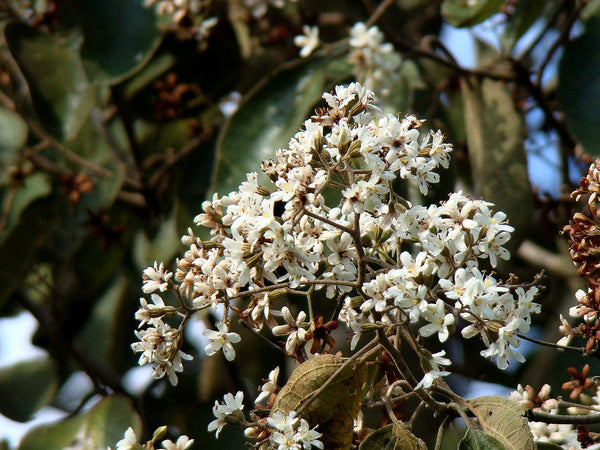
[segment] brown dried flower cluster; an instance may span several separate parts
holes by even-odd
[[[579,325],[579,331],[587,338],[586,349],[589,353],[596,349],[596,342],[600,341],[600,323],[597,319],[600,311],[600,211],[598,203],[600,192],[600,161],[596,160],[590,167],[587,175],[581,179],[579,188],[570,195],[578,200],[587,196],[587,206],[584,211],[576,212],[568,225],[564,227],[564,232],[569,234],[569,245],[571,258],[578,267],[578,274],[587,280],[588,288],[587,292],[579,291],[576,295],[578,305],[571,310],[571,315],[583,317],[585,321]]]

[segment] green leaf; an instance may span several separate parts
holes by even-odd
[[[581,14],[581,18],[584,20],[588,20],[596,16],[600,15],[600,0],[589,0],[582,9]]]
[[[265,79],[252,91],[245,98],[237,111],[231,116],[222,130],[217,143],[217,152],[214,175],[209,192],[225,194],[237,189],[240,183],[246,180],[246,172],[258,171],[260,162],[275,155],[277,149],[286,146],[320,98],[324,86],[327,67],[323,59],[299,61],[284,67]]]
[[[597,75],[600,71],[600,17],[594,17],[587,22],[585,32],[566,46],[561,60],[559,64],[559,78],[558,97],[560,105],[565,114],[570,127],[575,137],[583,146],[587,152],[596,157],[600,156],[600,101],[600,79]]]
[[[72,417],[53,425],[45,425],[31,430],[22,440],[19,450],[35,450],[39,449],[58,450],[69,447],[87,449],[105,449],[109,446],[115,448],[115,443],[122,439],[125,431],[131,426],[138,436],[141,428],[141,421],[131,404],[129,399],[120,395],[113,395],[103,399],[84,414]]]
[[[118,316],[122,303],[127,292],[127,279],[123,277],[115,277],[115,279],[104,292],[94,306],[93,310],[84,327],[77,338],[77,346],[92,358],[111,368],[116,361],[111,361],[111,350],[120,343],[115,341],[122,321],[114,320]],[[97,338],[102,335],[102,340]]]
[[[0,270],[0,284],[2,288],[0,292],[0,307],[5,303],[13,291],[26,276],[34,262],[34,257],[39,248],[46,244],[47,237],[54,229],[58,223],[54,202],[50,198],[33,201],[23,212],[17,225],[0,236],[0,253],[10,264],[4,264]]]
[[[562,449],[562,447],[554,443],[548,442],[536,442],[536,449],[539,450],[549,450]]]
[[[441,9],[442,15],[449,24],[458,27],[469,27],[477,24],[483,21],[499,11],[505,0],[476,0],[472,1],[460,0],[444,0]]]
[[[459,450],[504,450],[505,448],[499,441],[492,436],[475,429],[469,428],[459,445]]]
[[[134,261],[140,271],[146,268],[155,261],[167,263],[173,259],[181,248],[180,235],[177,226],[177,208],[173,208],[173,210],[168,218],[163,219],[157,233],[150,240],[143,231],[138,231],[134,238],[133,249]]]
[[[10,51],[28,83],[35,109],[44,126],[61,139],[70,139],[77,135],[94,105],[96,96],[94,88],[88,82],[79,58],[80,36],[74,33],[64,35],[40,33],[34,29],[15,23],[6,26],[5,35]]]
[[[91,81],[113,84],[118,83],[138,70],[146,64],[160,43],[162,35],[156,24],[156,17],[152,8],[146,8],[140,0],[80,0],[75,3],[81,19],[84,38],[81,54],[85,70]]]
[[[0,413],[13,420],[23,422],[28,420],[42,407],[48,404],[54,398],[59,382],[54,362],[49,358],[41,358],[22,362],[0,369]]]
[[[473,77],[461,79],[464,107],[464,119],[472,176],[477,194],[496,205],[495,209],[506,213],[511,224],[516,228],[508,250],[515,248],[528,234],[531,224],[531,211],[534,210],[530,183],[527,168],[527,160],[523,142],[525,133],[522,115],[515,109],[511,93],[503,83],[487,79],[482,80]]]
[[[535,446],[531,432],[527,420],[524,416],[524,409],[520,406],[518,402],[499,396],[494,396],[490,395],[468,400],[471,406],[473,411],[485,433],[490,435],[496,439],[501,443],[501,448],[509,450],[534,450]]]
[[[403,423],[399,422],[395,424],[390,424],[378,429],[367,436],[360,444],[359,450],[426,450],[427,448],[424,442],[406,429]]]
[[[47,175],[42,173],[34,173],[23,179],[22,185],[18,187],[14,195],[9,212],[6,218],[6,222],[3,232],[9,230],[18,223],[22,212],[34,201],[50,194],[52,187]],[[7,191],[4,195],[10,195]]]
[[[545,0],[521,0],[516,4],[514,13],[510,15],[507,25],[503,32],[503,47],[508,54],[518,41],[531,27],[535,23],[546,15],[549,11],[561,6],[557,3],[549,2]]]
[[[15,112],[5,107],[0,107],[0,167],[13,164],[17,156],[19,151],[26,144],[28,133],[28,127],[25,121]]]

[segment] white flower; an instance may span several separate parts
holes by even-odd
[[[158,318],[151,323],[152,327],[142,330],[136,330],[135,334],[141,340],[130,345],[135,352],[142,352],[138,362],[140,366],[150,363],[153,365],[153,377],[157,379],[167,375],[171,384],[176,385],[178,380],[176,373],[183,371],[182,359],[192,359],[192,357],[179,349],[181,338],[181,330],[172,328]]]
[[[319,439],[322,435],[315,430],[315,428],[311,429],[307,421],[301,418],[300,424],[296,433],[294,437],[297,443],[302,444],[303,448],[307,450],[313,447],[323,449],[324,447],[323,443]]]
[[[438,299],[435,305],[431,304],[428,304],[426,309],[421,312],[421,317],[430,322],[430,323],[420,328],[419,332],[422,336],[427,337],[437,332],[440,342],[445,342],[449,336],[448,326],[453,325],[454,323],[454,315],[450,313],[446,314],[445,311],[445,303],[440,299]]]
[[[318,27],[315,26],[311,27],[307,25],[303,25],[303,35],[299,35],[294,38],[294,43],[297,47],[301,47],[300,54],[301,57],[304,58],[308,57],[320,44],[319,33]]]
[[[240,335],[234,332],[229,332],[227,325],[223,321],[216,324],[218,331],[206,329],[202,332],[203,336],[210,340],[210,343],[206,345],[205,352],[209,357],[221,349],[228,361],[234,360],[236,355],[235,350],[232,344],[242,341]]]
[[[124,438],[116,443],[116,450],[131,450],[136,449],[139,445],[138,440],[132,427],[129,427],[124,434]]]
[[[254,403],[258,403],[265,399],[268,399],[271,395],[276,393],[278,388],[277,383],[278,376],[280,371],[279,366],[269,372],[268,381],[263,384],[260,389],[260,393],[256,399]]]
[[[442,351],[432,354],[430,359],[422,360],[421,363],[425,372],[423,379],[413,388],[416,390],[420,388],[427,388],[431,386],[437,378],[448,376],[452,372],[446,371],[442,371],[439,366],[446,366],[451,364],[450,359],[443,357],[446,353],[443,349]]]
[[[267,418],[267,423],[270,427],[283,432],[289,431],[293,431],[295,425],[298,421],[295,411],[291,411],[287,413],[284,413],[278,410],[271,415],[271,416]]]
[[[153,267],[146,268],[143,272],[143,284],[142,291],[147,294],[159,290],[163,292],[167,290],[169,281],[173,274],[169,271],[164,269],[163,262],[159,265],[155,260]]]
[[[227,424],[228,417],[232,415],[240,415],[244,407],[243,402],[244,392],[238,391],[234,397],[231,393],[224,394],[224,403],[220,403],[216,400],[213,409],[213,413],[217,419],[210,422],[207,428],[209,432],[216,430],[216,437],[218,438],[220,433],[225,425]]]
[[[189,439],[189,436],[183,435],[178,438],[174,444],[171,440],[162,441],[162,445],[164,449],[169,450],[185,450],[189,448],[194,443],[194,439]]]
[[[304,327],[308,325],[305,321],[306,319],[306,314],[303,310],[299,313],[297,318],[295,319],[288,308],[284,306],[281,311],[283,317],[287,324],[277,326],[272,329],[272,333],[277,336],[283,336],[287,335],[288,337],[286,341],[286,351],[290,354],[294,353],[297,347],[305,341],[306,331]]]

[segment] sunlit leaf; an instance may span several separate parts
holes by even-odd
[[[477,194],[496,205],[493,210],[505,212],[515,229],[510,244],[516,245],[526,236],[531,225],[531,213],[534,209],[531,187],[528,175],[526,154],[523,140],[525,133],[522,115],[515,109],[511,93],[504,84],[488,79],[480,80],[474,77],[462,80],[461,85],[463,94],[465,127],[472,176]]]
[[[595,156],[600,156],[600,104],[597,100],[600,96],[600,79],[597,75],[600,71],[600,17],[594,17],[587,22],[585,32],[580,36],[565,46],[564,52],[559,65],[559,81],[558,96],[561,107],[565,114],[570,128],[577,139],[583,146],[587,152]]]
[[[496,439],[492,436],[475,429],[469,428],[459,445],[459,450],[505,450],[505,447]]]
[[[360,408],[362,397],[362,388],[367,376],[366,365],[354,363],[346,366],[324,390],[310,403],[304,407],[301,416],[307,420],[309,424],[319,424],[319,432],[323,434],[322,440],[326,448],[340,450],[349,448],[352,439],[353,421]],[[288,381],[278,394],[270,413],[280,411],[285,413],[296,410],[308,400],[343,364],[343,360],[329,354],[323,354],[307,360],[295,369]]]
[[[28,133],[28,127],[25,121],[15,112],[4,107],[0,107],[0,165],[6,166],[13,163],[19,150],[25,145]]]
[[[74,32],[65,35],[53,34],[44,34],[23,25],[12,23],[5,28],[5,35],[10,51],[28,82],[36,112],[45,127],[61,139],[74,138],[85,122],[95,102],[95,90],[88,82],[79,57],[79,50],[82,38]]]
[[[260,162],[274,155],[276,150],[287,145],[291,137],[295,134],[320,98],[324,85],[327,65],[320,59],[307,61],[301,61],[285,67],[261,82],[243,101],[239,108],[223,128],[217,146],[217,158],[210,192],[225,194],[237,188],[240,182],[245,181],[247,171],[258,171]]]
[[[105,449],[109,446],[115,448],[115,443],[122,439],[125,431],[130,425],[139,436],[141,421],[128,398],[120,395],[113,395],[103,399],[88,411],[83,414],[69,418],[56,424],[41,426],[30,431],[22,440],[18,450],[58,449],[70,448],[93,449]]]
[[[0,369],[0,413],[13,420],[23,422],[28,420],[42,407],[46,405],[52,400],[58,386],[58,378],[54,361],[49,358],[40,358],[32,360],[25,361]]]
[[[490,435],[500,442],[503,448],[510,450],[534,450],[535,446],[531,432],[527,420],[524,416],[524,409],[515,401],[499,396],[490,395],[469,400],[470,405],[485,433]]]
[[[444,18],[448,23],[456,27],[469,27],[477,24],[483,21],[499,11],[505,0],[475,0],[471,1],[459,0],[444,0],[441,11]]]
[[[120,81],[141,68],[150,58],[159,44],[162,34],[156,24],[156,18],[152,8],[146,8],[140,0],[79,0],[75,5],[81,17],[84,40],[81,53],[85,70],[91,80],[113,84]]]

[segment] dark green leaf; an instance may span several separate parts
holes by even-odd
[[[441,10],[444,18],[448,23],[456,27],[469,27],[477,24],[483,21],[499,11],[505,0],[474,0],[468,2],[464,0],[444,0]]]
[[[552,450],[561,449],[564,448],[554,443],[548,442],[536,442],[536,450]]]
[[[246,172],[258,171],[260,162],[275,155],[276,150],[287,145],[290,139],[299,130],[301,125],[321,96],[324,85],[327,66],[322,59],[307,61],[302,61],[286,66],[264,80],[245,98],[237,111],[228,121],[222,130],[217,147],[217,158],[210,192],[225,194],[237,188],[241,182],[246,180]]]
[[[39,248],[45,244],[47,236],[53,231],[58,222],[54,202],[50,199],[42,199],[34,202],[25,209],[17,225],[12,229],[0,236],[0,255],[11,264],[4,264],[0,270],[0,284],[2,288],[0,292],[0,307],[9,298],[15,288],[25,277],[34,261],[34,257]]]
[[[496,439],[492,436],[475,429],[469,428],[459,445],[459,450],[505,450],[505,447]]]
[[[94,306],[94,308],[83,329],[77,339],[77,343],[78,347],[95,360],[110,367],[116,362],[111,360],[111,351],[118,342],[115,342],[117,331],[120,327],[121,321],[115,319],[119,314],[122,302],[127,291],[127,280],[122,277],[115,277],[114,281],[104,292]],[[102,335],[102,340],[97,338]]]
[[[58,385],[58,378],[54,362],[49,358],[42,358],[19,363],[0,369],[0,413],[13,420],[23,422],[29,420],[33,414],[52,400]]]
[[[19,450],[36,450],[40,449],[57,450],[68,448],[105,449],[110,445],[113,449],[116,443],[123,438],[123,433],[131,426],[138,434],[141,427],[141,421],[131,404],[130,400],[120,395],[113,395],[103,399],[86,413],[69,418],[57,424],[41,426],[30,431],[22,440]]]
[[[3,231],[5,232],[18,223],[21,214],[28,205],[37,199],[47,196],[51,191],[51,184],[46,175],[41,173],[35,173],[24,178],[22,185],[18,187],[14,195],[9,212],[6,218],[6,222]],[[10,195],[8,192],[4,195]]]
[[[488,79],[481,80],[474,78],[462,79],[462,87],[466,133],[471,171],[477,194],[496,205],[494,209],[505,212],[515,230],[509,248],[518,244],[526,236],[531,225],[531,211],[533,211],[533,202],[527,167],[527,160],[523,142],[525,133],[522,115],[515,110],[511,93],[504,84]]]
[[[5,32],[6,39],[12,55],[18,64],[29,85],[35,109],[44,126],[61,139],[70,139],[77,135],[95,103],[95,90],[87,81],[79,56],[81,37],[73,32],[67,35],[43,34],[26,26],[14,23],[7,26]]]
[[[145,8],[140,0],[80,0],[75,3],[81,18],[84,40],[81,52],[86,73],[92,81],[113,84],[118,82],[140,69],[150,58],[161,41],[161,33],[157,28],[155,15],[152,8]]]
[[[600,17],[595,17],[586,22],[586,29],[584,33],[566,46],[559,67],[559,81],[558,96],[560,104],[566,116],[570,127],[577,140],[582,144],[586,151],[594,156],[600,156],[600,101],[600,79],[597,75],[600,71]]]
[[[28,132],[28,127],[24,120],[15,112],[0,106],[0,167],[13,164],[18,152],[26,143]]]

